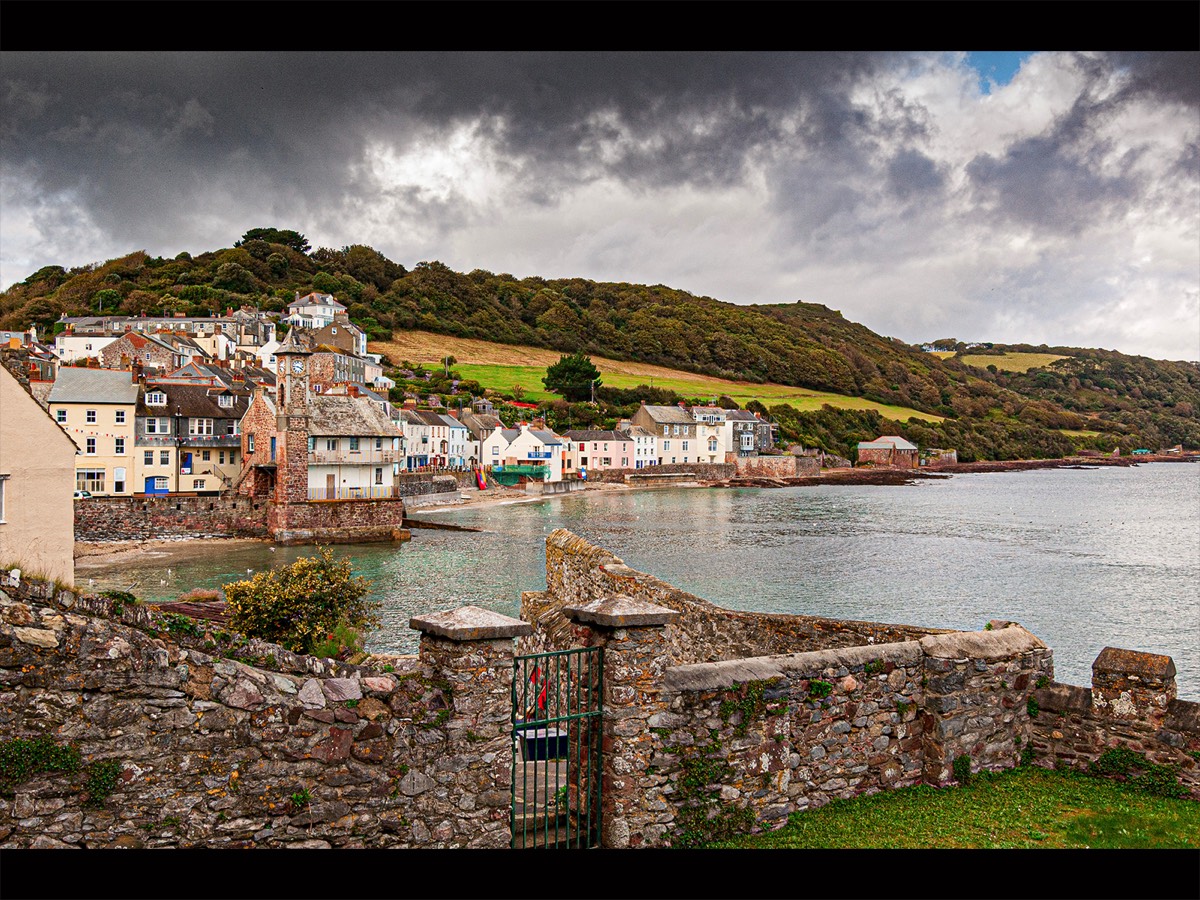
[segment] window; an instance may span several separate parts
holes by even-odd
[[[165,406],[167,401],[165,393],[158,391],[153,391],[146,394],[145,403],[149,406]],[[147,354],[147,358],[149,358],[149,354]]]
[[[379,451],[383,449],[382,446],[382,438],[378,436],[375,440],[375,450]]]
[[[218,396],[218,406],[226,408],[231,408],[234,404],[234,397],[229,394],[223,394]]]
[[[114,451],[116,455],[125,455],[125,438],[121,437],[117,437],[115,440],[115,449]]]
[[[225,434],[228,436],[237,436],[240,432],[240,422],[237,420],[227,420],[225,424]]]
[[[167,491],[169,487],[169,479],[165,476],[159,476],[155,478],[155,490],[159,492]]]
[[[689,442],[685,440],[685,441],[682,442],[682,448],[684,452],[688,451],[689,447]]]
[[[375,467],[375,484],[379,485],[383,485],[383,469],[380,467]]]
[[[211,436],[213,433],[213,420],[210,418],[189,418],[189,435],[196,436]]]
[[[96,424],[97,420],[97,413],[95,409],[86,410],[85,418],[86,424]]]
[[[669,451],[670,445],[670,441],[668,440],[664,440],[662,449],[665,451]]]
[[[96,446],[96,438],[90,437],[86,439],[86,449],[85,451],[87,455],[95,455],[97,451]]]
[[[115,424],[126,424],[126,410],[115,410]]]
[[[236,461],[236,451],[232,450],[229,453],[229,462],[232,466]]]
[[[220,465],[225,465],[225,451],[221,450],[223,451],[219,451],[219,457],[218,461]]]
[[[335,326],[331,328],[331,332],[332,336],[337,334],[337,330],[336,326]]]
[[[607,467],[611,467],[611,457],[603,457],[601,460],[601,465]]]
[[[114,470],[113,492],[118,493],[124,493],[126,489],[126,469],[122,467],[117,467]]]
[[[349,437],[349,448],[351,452],[359,452],[359,437]]]
[[[327,439],[326,443],[326,447],[327,451],[336,451],[338,448],[338,441],[335,437],[334,439]]]
[[[499,456],[499,447],[497,446],[493,446],[492,449],[492,456],[497,457]]]
[[[67,420],[67,411],[64,409],[60,409],[56,411],[56,421],[61,424],[65,424]]]
[[[82,469],[77,471],[77,477],[76,490],[85,490],[94,493],[104,492],[105,476],[105,469]]]
[[[166,466],[170,465],[170,452],[167,450],[160,450],[160,465]]]
[[[154,450],[145,450],[144,453],[144,466],[154,466]]]
[[[673,432],[676,436],[680,434],[680,427],[677,423],[673,427]]]
[[[710,452],[715,452],[717,449],[717,445],[718,443],[716,438],[710,438],[708,444]]]
[[[192,490],[203,490],[205,483],[205,479],[202,478],[192,479]]]
[[[169,419],[165,417],[157,418],[152,417],[145,420],[145,426],[146,434],[161,435],[166,435],[170,433]]]
[[[211,461],[211,450],[202,450],[202,461]]]

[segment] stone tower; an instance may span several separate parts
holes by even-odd
[[[312,352],[295,340],[296,329],[293,329],[276,351],[277,401],[277,442],[276,455],[277,471],[275,500],[277,504],[304,503],[308,502],[308,421],[309,361]]]

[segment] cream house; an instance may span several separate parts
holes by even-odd
[[[135,421],[139,388],[135,374],[127,371],[64,367],[60,369],[47,398],[49,411],[55,421],[75,443],[81,453],[75,458],[76,489],[100,496],[129,496],[137,490],[133,480],[135,444]]]
[[[76,445],[8,368],[0,364],[0,471],[0,567],[21,569],[23,573],[74,583],[74,519],[72,495],[75,479]]]

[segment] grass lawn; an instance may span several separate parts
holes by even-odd
[[[792,815],[787,825],[778,830],[710,845],[714,849],[1000,849],[1071,848],[1146,849],[1163,848],[1200,849],[1200,801],[1152,796],[1122,783],[1078,773],[1047,770],[1037,766],[1024,766],[1002,773],[978,773],[968,785],[939,789],[923,785],[834,803]]]
[[[524,390],[523,400],[531,402],[552,399],[557,396],[546,391],[542,382],[547,366],[558,361],[561,354],[536,348],[513,346],[414,331],[397,333],[392,342],[371,342],[370,351],[385,353],[396,365],[405,360],[440,368],[439,360],[448,354],[458,359],[453,368],[465,379],[476,380],[484,387],[508,393],[514,384],[520,384]],[[861,398],[783,385],[732,381],[646,364],[592,357],[593,362],[601,372],[603,385],[620,388],[634,388],[641,384],[670,389],[687,398],[715,399],[724,393],[744,407],[749,400],[756,399],[768,407],[782,403],[803,410],[816,410],[827,404],[840,408],[877,410],[885,417],[903,422],[913,418],[934,422],[942,421],[942,417],[903,407],[877,403]]]

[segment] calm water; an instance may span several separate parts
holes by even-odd
[[[1200,465],[1150,464],[1136,467],[965,475],[908,486],[827,486],[779,489],[685,489],[577,494],[542,501],[419,515],[423,518],[485,528],[478,534],[420,530],[401,548],[368,545],[335,548],[375,583],[375,595],[384,601],[384,626],[367,641],[374,651],[415,652],[416,636],[407,623],[415,615],[471,603],[515,616],[522,590],[544,589],[544,537],[561,526],[613,551],[630,565],[727,608],[827,616],[960,629],[979,629],[992,617],[1018,621],[1054,649],[1058,680],[1090,686],[1090,665],[1101,649],[1111,646],[1168,654],[1175,660],[1180,697],[1200,700]],[[231,549],[217,543],[189,542],[166,555],[133,565],[79,570],[78,581],[95,587],[128,587],[148,599],[173,598],[191,586],[217,587],[233,578],[310,553],[312,548],[253,546]]]

